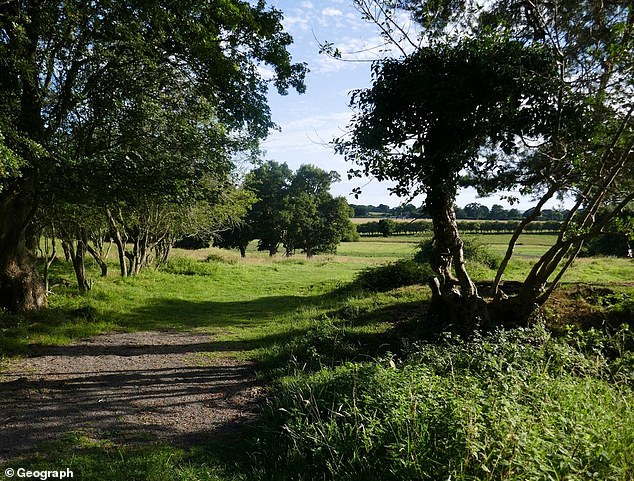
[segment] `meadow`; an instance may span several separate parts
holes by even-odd
[[[108,278],[98,278],[97,266],[88,266],[96,283],[91,291],[81,296],[73,286],[72,271],[63,261],[54,264],[50,309],[34,316],[0,315],[0,367],[7,372],[14,360],[41,346],[62,345],[104,332],[170,330],[209,333],[223,348],[208,355],[252,360],[267,394],[259,420],[243,428],[237,440],[180,448],[154,443],[134,448],[70,435],[30,459],[14,461],[36,467],[72,465],[84,479],[210,480],[295,479],[472,479],[634,479],[634,337],[624,321],[631,321],[634,265],[629,259],[595,258],[579,259],[564,279],[563,294],[544,310],[542,322],[531,328],[482,334],[467,340],[447,334],[428,334],[424,328],[424,306],[430,295],[427,287],[415,284],[377,292],[350,286],[358,274],[415,254],[419,239],[406,237],[364,238],[361,242],[341,244],[336,255],[270,258],[251,247],[244,260],[236,253],[213,248],[197,251],[176,251],[167,268],[124,279],[117,277],[114,262]],[[544,233],[521,237],[508,279],[519,279],[554,238]],[[501,256],[507,234],[490,234],[476,239]],[[590,312],[596,322],[583,330],[570,311]],[[475,277],[486,280],[494,274],[488,267],[475,265]],[[563,312],[556,311],[560,302],[574,298],[579,302]],[[557,333],[546,328],[551,318],[556,320]],[[580,283],[593,295],[583,298]]]

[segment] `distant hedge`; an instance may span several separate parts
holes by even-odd
[[[390,227],[388,232],[386,229],[386,221],[372,221],[365,223],[357,224],[356,228],[358,233],[363,236],[410,235],[428,233],[432,233],[432,224],[430,221],[390,222]],[[520,221],[487,220],[477,221],[469,221],[457,221],[459,231],[467,233],[512,233],[519,225]],[[558,232],[561,224],[559,221],[538,221],[527,224],[524,232],[533,233],[549,233]]]

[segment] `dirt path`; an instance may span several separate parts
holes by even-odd
[[[78,433],[96,441],[107,440],[130,445],[160,441],[181,445],[188,445],[223,436],[230,436],[235,426],[251,418],[255,412],[259,389],[254,380],[252,364],[216,355],[219,348],[208,335],[186,333],[141,332],[106,334],[65,347],[42,348],[27,358],[12,364],[0,379],[0,461],[35,452],[46,442],[64,438],[69,432]]]

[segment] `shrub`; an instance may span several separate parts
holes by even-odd
[[[403,259],[380,266],[369,268],[364,270],[358,275],[353,283],[354,287],[376,291],[386,291],[400,287],[417,284],[425,284],[432,276],[432,271],[428,266],[420,264],[410,259]]]
[[[384,480],[493,480],[591,479],[614,480],[632,479],[634,469],[634,395],[631,382],[633,365],[612,360],[600,349],[587,352],[583,338],[576,346],[571,342],[579,333],[572,333],[566,338],[554,339],[540,326],[534,328],[497,332],[468,341],[452,337],[418,347],[404,363],[397,363],[391,358],[363,364],[346,364],[333,369],[325,369],[311,376],[297,376],[280,386],[268,409],[259,441],[265,455],[257,459],[263,479]],[[612,343],[604,333],[593,333],[607,344]],[[613,370],[617,364],[620,371],[629,370],[626,376]],[[629,331],[616,334],[631,337]]]
[[[594,238],[590,239],[585,243],[580,255],[589,257],[596,256],[611,256],[626,257],[630,248],[626,234],[612,233],[607,234],[603,234]]]
[[[341,242],[358,242],[360,239],[360,235],[357,229],[356,225],[351,222],[349,222],[345,230],[342,235]]]
[[[475,240],[469,239],[463,239],[463,248],[465,259],[468,261],[479,263],[491,269],[497,269],[501,262],[501,258],[497,255],[493,253],[484,245]],[[414,256],[415,261],[422,264],[428,264],[431,257],[432,249],[432,242],[430,238],[420,243],[418,252]]]

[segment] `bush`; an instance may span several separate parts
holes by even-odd
[[[209,239],[205,239],[199,236],[187,236],[183,238],[178,240],[174,243],[174,247],[183,249],[192,250],[196,250],[205,248],[209,248],[211,244]]]
[[[585,243],[580,255],[588,257],[597,256],[609,256],[626,257],[630,248],[626,234],[609,233],[611,234],[603,234],[597,237],[590,239]]]
[[[268,409],[259,440],[264,455],[257,459],[263,479],[384,480],[492,480],[592,479],[613,480],[633,479],[634,467],[634,422],[631,351],[622,353],[631,358],[628,364],[609,357],[596,345],[624,344],[603,333],[594,332],[591,351],[579,333],[569,333],[569,337],[556,339],[540,327],[498,332],[468,341],[452,337],[418,347],[403,364],[389,358],[366,364],[350,363],[309,376],[298,376],[280,386]],[[615,336],[632,338],[631,332],[625,328]]]
[[[487,247],[475,240],[469,239],[463,239],[463,248],[465,259],[471,262],[476,262],[485,266],[491,269],[497,269],[501,262],[501,257],[491,252]],[[423,264],[428,264],[431,257],[432,249],[432,243],[431,238],[422,242],[419,246],[419,251],[415,254],[414,259],[417,262]]]
[[[345,230],[342,235],[341,242],[358,242],[360,239],[360,235],[358,231],[356,225],[351,222],[349,222]]]
[[[428,266],[420,264],[410,259],[403,259],[397,261],[388,263],[382,266],[369,268],[364,270],[358,275],[353,283],[354,287],[375,291],[386,291],[400,287],[417,284],[423,284],[429,281],[433,275],[431,270]]]

